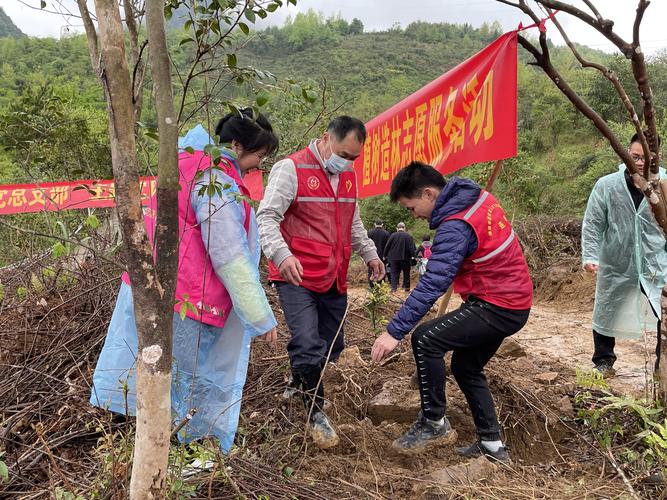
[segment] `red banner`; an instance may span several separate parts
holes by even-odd
[[[115,206],[115,182],[112,180],[80,181],[26,184],[0,185],[0,215],[6,215],[44,211],[57,211],[61,210],[111,207]],[[256,171],[258,175],[253,172],[244,177],[244,182],[249,190],[252,200],[261,200],[263,191],[262,176],[261,171]],[[149,199],[156,195],[157,177],[144,177],[140,178],[142,204],[147,205]]]
[[[517,154],[517,32],[509,32],[500,37],[484,49],[367,123],[367,138],[362,154],[354,163],[357,174],[360,198],[389,192],[392,179],[400,168],[415,160],[424,162],[447,174],[474,163],[509,158]]]
[[[54,211],[70,209],[97,208],[111,207],[115,206],[115,182],[111,180],[92,181],[85,180],[83,181],[4,185],[0,187],[0,215],[45,211]],[[155,195],[157,181],[156,177],[143,177],[141,181],[142,202],[146,202],[151,197]]]

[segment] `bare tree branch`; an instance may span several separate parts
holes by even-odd
[[[576,47],[572,42],[557,18],[553,16],[552,20],[569,48],[575,57],[584,68],[594,68],[600,72],[611,82],[625,107],[639,137],[644,151],[645,158],[650,158],[650,150],[643,131],[641,123],[634,107],[625,89],[615,73],[610,69],[601,64],[595,63],[584,59]],[[644,176],[648,179],[648,169],[645,169]],[[553,11],[548,8],[546,8],[550,15]],[[634,162],[631,157],[631,161]]]
[[[599,23],[605,21],[597,9],[594,5],[590,0],[583,0],[584,2],[589,8],[595,16]]]
[[[62,2],[58,0],[52,1],[52,3],[56,3],[66,12],[54,10],[49,10],[40,6],[36,6],[31,4],[24,0],[16,0],[21,4],[31,9],[61,16],[73,17],[79,19],[83,17],[78,15],[71,12]]]
[[[644,0],[639,0],[638,6],[636,10],[636,15],[635,20],[633,26],[633,48],[636,48],[640,46],[640,26],[643,19],[644,14],[650,3],[650,1]]]
[[[556,9],[574,16],[597,30],[609,40],[616,45],[626,58],[631,60],[633,74],[643,101],[643,117],[647,128],[646,139],[649,149],[652,153],[646,157],[649,167],[644,173],[648,179],[657,179],[659,170],[659,150],[656,119],[653,104],[652,92],[648,81],[646,65],[643,53],[639,44],[639,27],[650,1],[646,0],[639,0],[634,26],[633,43],[627,43],[613,31],[614,22],[607,20],[600,20],[579,9],[568,3],[556,0],[534,0],[538,5],[551,9]],[[508,4],[525,11],[530,10],[523,0],[519,0],[519,5],[503,0],[496,0],[502,3]],[[540,38],[541,45],[544,51],[545,46]]]
[[[78,5],[86,34],[89,52],[91,59],[91,64],[93,71],[97,78],[99,78],[99,54],[97,33],[85,0],[77,0]]]
[[[141,51],[139,45],[139,34],[136,19],[138,16],[138,10],[135,4],[135,0],[126,0],[123,2],[125,17],[125,23],[127,28],[130,48],[130,64],[133,68],[133,102],[135,122],[140,121],[142,112],[143,92],[143,82],[144,66],[141,60]]]
[[[539,23],[540,19],[534,12],[526,3],[524,0],[519,0],[517,4],[508,0],[496,0],[500,3],[506,4],[519,9],[529,16],[530,16],[534,23]]]
[[[539,65],[561,91],[583,115],[587,117],[609,142],[615,152],[624,162],[630,172],[636,186],[643,191],[650,203],[657,222],[663,230],[667,233],[667,212],[656,186],[649,182],[640,174],[628,150],[618,139],[603,118],[585,102],[568,84],[553,66],[548,56],[544,54],[528,40],[522,36],[518,36],[519,43],[532,54]]]
[[[633,75],[635,80],[643,102],[643,116],[647,131],[646,134],[646,140],[649,146],[651,154],[648,157],[645,153],[645,159],[648,163],[650,169],[646,169],[645,175],[650,179],[658,181],[659,175],[660,149],[657,127],[652,91],[648,77],[645,58],[639,40],[639,28],[645,11],[651,2],[647,0],[640,0],[637,8],[637,12],[633,29],[633,45],[631,57],[630,56],[633,71]]]
[[[144,40],[139,49],[138,59],[133,68],[132,80],[134,92],[138,99],[143,99],[143,87],[145,72],[145,66],[142,61],[143,53],[148,44],[148,40]],[[139,113],[136,113],[137,108],[135,103],[135,115],[137,121],[140,121],[141,109],[141,103],[139,106]]]
[[[632,53],[632,46],[613,31],[614,22],[610,20],[600,20],[579,9],[568,3],[556,0],[535,0],[536,3],[545,7],[567,13],[581,20],[598,31],[610,41],[629,59]]]

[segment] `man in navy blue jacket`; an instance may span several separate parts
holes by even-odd
[[[415,326],[452,283],[464,301],[459,309],[418,326],[412,334],[411,342],[417,367],[422,410],[417,420],[406,433],[393,443],[395,449],[405,452],[424,451],[429,445],[450,443],[456,438],[445,415],[445,368],[443,355],[452,350],[451,370],[468,403],[477,429],[478,439],[471,445],[457,450],[463,455],[470,457],[483,455],[494,460],[509,461],[509,456],[501,440],[500,429],[492,398],[483,369],[506,337],[520,330],[527,321],[532,301],[532,286],[526,262],[514,232],[500,205],[494,197],[470,180],[454,177],[448,182],[432,167],[419,162],[413,162],[398,172],[392,183],[390,199],[406,207],[415,217],[427,219],[435,235],[425,274],[372,348],[372,360],[378,362],[388,355]]]

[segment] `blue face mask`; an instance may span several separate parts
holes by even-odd
[[[325,161],[325,167],[330,173],[337,174],[350,170],[352,166],[353,161],[341,157],[334,153]]]
[[[354,161],[343,158],[332,151],[330,144],[331,156],[324,161],[325,168],[332,174],[339,174],[346,171],[350,170]]]

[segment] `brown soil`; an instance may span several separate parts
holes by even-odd
[[[187,479],[199,497],[236,498],[241,494],[251,498],[454,498],[524,499],[535,498],[621,498],[628,490],[585,428],[575,418],[571,404],[577,391],[575,369],[590,368],[592,345],[590,326],[594,281],[569,264],[563,269],[545,272],[536,291],[537,302],[526,327],[512,338],[518,342],[493,358],[486,369],[513,462],[511,466],[479,467],[479,463],[461,459],[453,449],[474,440],[474,428],[467,404],[453,379],[447,382],[448,417],[458,436],[455,445],[440,446],[422,455],[404,456],[391,449],[391,442],[405,431],[418,412],[418,395],[409,384],[414,365],[409,342],[402,342],[395,355],[381,364],[370,364],[370,349],[376,335],[363,308],[368,294],[363,267],[351,275],[350,305],[345,332],[348,349],[338,363],[328,365],[324,379],[330,415],[342,442],[332,450],[318,451],[303,431],[306,414],[300,401],[281,397],[289,371],[285,350],[289,335],[273,291],[268,292],[279,319],[280,346],[276,353],[260,341],[253,347],[235,452],[220,461],[222,468]],[[1,444],[10,473],[10,483],[0,486],[0,498],[49,498],[58,487],[89,497],[100,491],[103,498],[125,498],[128,468],[121,462],[112,469],[114,479],[101,486],[98,481],[102,465],[99,437],[132,432],[132,427],[88,406],[89,385],[116,287],[98,276],[89,282],[84,272],[68,297],[79,297],[75,302],[54,292],[47,296],[47,306],[34,306],[40,299],[32,295],[22,306],[5,308],[4,356],[0,356],[0,379],[12,382],[0,392],[9,397],[0,403],[0,432],[8,439]],[[643,395],[652,362],[653,334],[648,332],[646,340],[617,342],[618,376],[610,384],[619,393]],[[406,295],[399,292],[382,311],[388,319],[399,306]],[[382,392],[388,403],[379,408],[373,406]],[[635,485],[639,495],[659,495]]]
[[[305,416],[299,400],[282,401],[276,394],[277,412],[288,417],[291,431],[288,441],[302,443],[298,453],[289,457],[302,478],[336,478],[343,486],[353,485],[352,498],[457,498],[472,494],[474,498],[582,498],[617,497],[625,492],[623,484],[604,461],[597,448],[575,422],[571,403],[577,390],[575,369],[591,367],[590,295],[577,294],[574,289],[590,290],[590,280],[577,273],[560,288],[580,301],[566,309],[563,300],[536,303],[527,326],[514,337],[526,355],[515,359],[497,356],[488,364],[487,373],[514,462],[512,466],[498,468],[490,476],[478,481],[472,478],[465,484],[434,485],[428,477],[444,468],[468,463],[456,454],[453,446],[443,446],[422,455],[404,456],[391,449],[391,442],[404,432],[418,412],[418,395],[408,382],[415,367],[408,341],[401,344],[397,354],[381,365],[370,364],[369,357],[374,335],[361,311],[368,292],[364,285],[350,289],[351,310],[346,329],[347,345],[356,346],[345,352],[342,361],[328,367],[324,381],[331,407],[328,412],[341,437],[341,445],[333,450],[315,450],[308,441],[302,441],[301,424]],[[612,390],[639,395],[643,394],[645,345],[640,341],[624,341],[617,345],[619,376],[611,381]],[[474,440],[474,429],[467,405],[455,382],[447,378],[448,418],[458,434],[457,447]],[[388,393],[393,394],[394,406],[384,404],[379,410],[372,407],[373,398],[381,392],[385,384],[389,386]],[[399,306],[405,295],[400,292],[390,300],[387,313]]]

